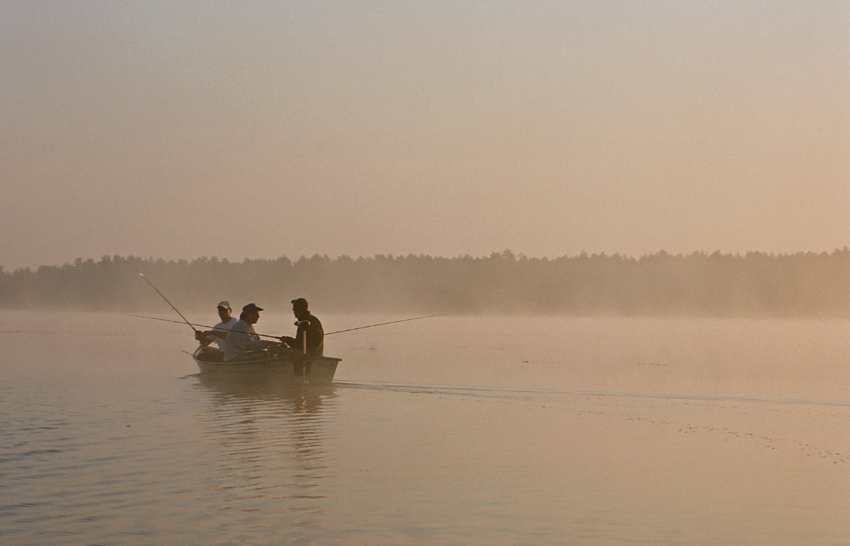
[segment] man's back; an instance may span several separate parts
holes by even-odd
[[[296,349],[303,349],[304,343],[303,335],[306,330],[307,338],[307,354],[315,356],[323,356],[323,340],[324,334],[322,325],[318,318],[311,314],[302,319],[310,324],[305,328],[299,328],[296,337],[297,344]]]

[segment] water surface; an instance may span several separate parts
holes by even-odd
[[[329,336],[325,353],[343,358],[334,385],[323,388],[223,382],[199,376],[189,355],[193,347],[189,327],[108,314],[0,313],[0,544],[58,544],[850,544],[850,332],[847,321],[577,318],[439,318]],[[328,331],[393,319],[389,317],[321,317]],[[258,326],[259,332],[290,333],[291,316],[266,313]]]

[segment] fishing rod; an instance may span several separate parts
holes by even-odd
[[[439,314],[437,315],[433,315],[404,319],[374,324],[347,329],[325,333],[324,336],[332,335],[342,333],[381,326],[385,325],[418,320],[443,316],[447,316],[447,314]],[[141,318],[179,324],[183,324],[183,322],[169,319],[132,314],[123,314],[126,316]],[[280,336],[275,336],[257,333],[257,336],[266,337],[274,339],[280,339]],[[189,323],[191,327],[197,326],[205,328],[212,328],[212,326]]]
[[[185,322],[176,320],[162,318],[158,317],[154,317],[142,315],[122,313],[123,316],[126,316],[146,319],[179,324],[185,324]],[[195,326],[205,328],[212,328],[212,326],[195,323],[190,323],[193,327]]]
[[[139,276],[161,296],[171,307],[196,334],[199,332],[174,305],[170,302],[166,296],[149,281],[139,270],[134,267]]]
[[[127,316],[146,319],[172,323],[179,324],[183,324],[185,322],[168,319],[141,315],[131,314],[122,313],[122,315]],[[190,323],[190,326],[195,326],[210,329],[214,328],[213,326],[196,323]],[[276,336],[258,333],[256,335],[273,339],[278,340],[280,339],[280,336]],[[225,329],[224,331],[229,331],[229,329]]]
[[[358,327],[347,329],[326,333],[324,334],[325,336],[369,328],[391,324],[410,321],[420,320],[428,318],[438,317],[443,316],[447,316],[447,314],[436,314],[438,315],[433,315],[411,318],[392,321],[380,323]]]

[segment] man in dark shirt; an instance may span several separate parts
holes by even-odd
[[[308,303],[306,299],[302,298],[298,298],[291,301],[293,313],[298,320],[296,323],[297,329],[295,338],[287,336],[280,338],[282,342],[300,352],[304,350],[304,339],[306,334],[306,354],[313,356],[323,356],[323,340],[324,334],[322,325],[318,318],[311,314],[308,309]]]

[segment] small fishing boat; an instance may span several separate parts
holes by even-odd
[[[223,352],[217,348],[200,346],[193,352],[193,357],[202,374],[240,380],[270,380],[278,382],[321,384],[330,384],[333,379],[337,366],[342,359],[322,356],[307,356],[295,359],[287,357],[277,358],[268,358],[255,361],[223,362]]]
[[[283,383],[326,385],[332,383],[337,366],[341,359],[332,357],[300,355],[292,356],[275,356],[253,361],[224,362],[223,353],[220,349],[208,346],[199,346],[192,355],[202,374],[207,378],[251,380],[265,381],[270,380]],[[193,331],[196,336],[200,333],[197,327],[208,327],[192,324],[144,274],[136,269],[138,274],[183,320]],[[324,333],[325,336],[369,328],[445,315],[430,315],[426,316],[391,321]],[[308,351],[305,332],[303,351]],[[142,318],[171,321],[154,317],[141,317]],[[261,334],[256,334],[265,337],[277,337]]]

